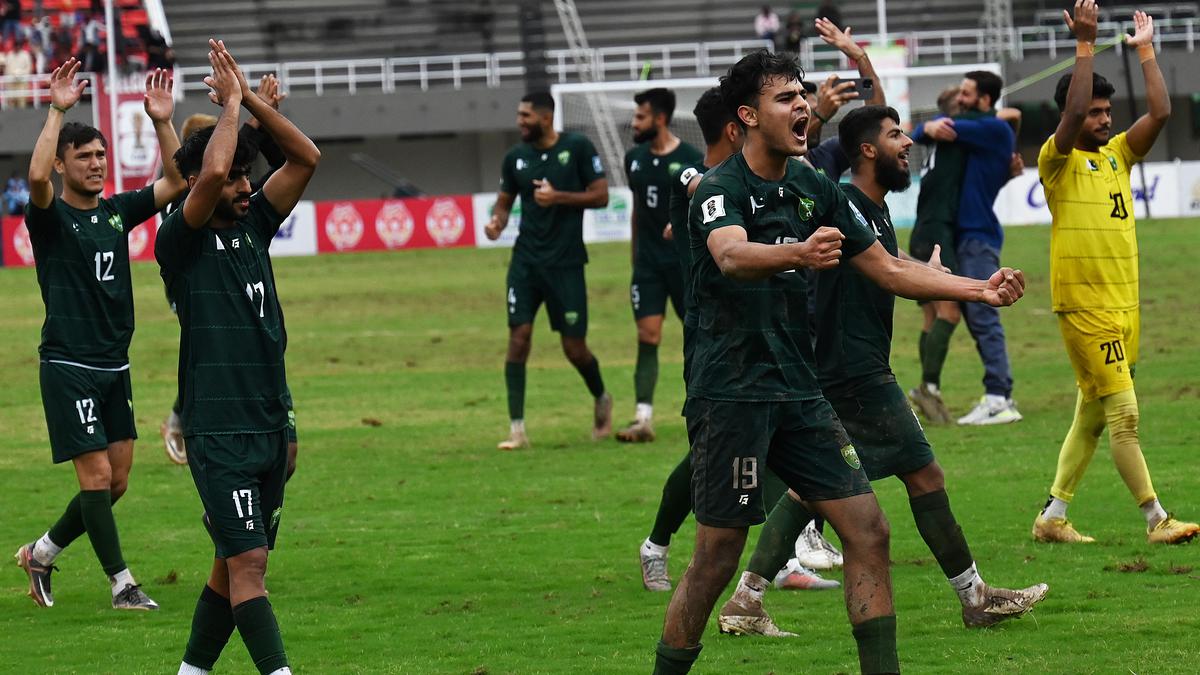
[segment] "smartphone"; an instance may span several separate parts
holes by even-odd
[[[851,78],[849,79],[839,78],[835,80],[835,86],[839,85],[845,82],[850,82],[854,83],[852,90],[859,94],[859,100],[870,100],[874,95],[874,82],[872,78]]]

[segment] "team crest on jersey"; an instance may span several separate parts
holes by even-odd
[[[568,311],[564,313],[564,319],[569,326],[573,326],[577,324],[580,317],[579,312],[575,311]]]
[[[570,159],[570,150],[563,150],[558,153],[557,158],[561,165],[565,166],[569,163]]]
[[[119,233],[124,233],[123,220],[119,214],[114,215],[109,217],[108,220],[108,224]]]
[[[668,173],[672,175],[678,172],[682,168],[682,164],[679,162],[673,162],[668,165]]]
[[[1118,165],[1115,157],[1110,155],[1107,158],[1113,170],[1116,171],[1118,170]]]
[[[426,229],[434,241],[439,247],[457,243],[466,227],[466,220],[465,215],[453,199],[443,198],[436,200],[430,208],[426,216]]]
[[[861,469],[861,462],[853,445],[848,444],[841,448],[841,454],[844,460],[851,468],[856,470]]]
[[[802,221],[807,221],[811,219],[813,215],[815,205],[814,201],[805,197],[800,197],[797,206],[797,213]]]

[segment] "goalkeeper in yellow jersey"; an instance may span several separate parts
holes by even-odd
[[[1200,533],[1199,525],[1176,520],[1162,508],[1153,487],[1137,436],[1139,415],[1133,380],[1139,336],[1138,257],[1130,169],[1148,153],[1170,115],[1170,103],[1163,77],[1154,57],[1152,18],[1140,11],[1134,14],[1135,35],[1126,37],[1126,45],[1137,50],[1145,81],[1148,109],[1126,132],[1110,136],[1112,84],[1093,71],[1093,45],[1096,37],[1097,10],[1094,0],[1077,0],[1074,18],[1064,12],[1067,25],[1078,38],[1075,69],[1059,81],[1055,96],[1062,115],[1055,133],[1041,148],[1037,165],[1052,216],[1051,253],[1051,289],[1053,306],[1079,386],[1073,423],[1061,448],[1050,498],[1033,525],[1033,539],[1043,542],[1093,542],[1094,538],[1080,534],[1066,518],[1068,506],[1107,425],[1111,450],[1117,469],[1145,517],[1149,542],[1182,544]]]

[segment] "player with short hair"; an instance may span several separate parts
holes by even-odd
[[[278,624],[264,585],[269,549],[274,546],[283,507],[288,458],[289,403],[284,362],[286,339],[268,251],[274,235],[301,197],[319,162],[320,152],[304,134],[252,91],[224,43],[210,41],[210,99],[224,107],[216,126],[191,134],[174,159],[188,181],[189,193],[182,206],[164,220],[154,248],[170,297],[176,300],[180,329],[179,381],[189,465],[217,547],[212,568],[194,611],[191,633],[178,674],[199,675],[210,671],[236,626],[260,674],[290,674]],[[278,145],[286,160],[257,193],[251,191],[248,173],[258,148],[238,134],[238,116],[243,105]]]
[[[702,156],[699,150],[678,138],[670,129],[676,101],[674,92],[665,88],[651,88],[633,96],[636,106],[632,123],[634,146],[624,156],[624,169],[633,197],[633,209],[631,218],[633,271],[630,292],[631,303],[637,328],[638,349],[634,377],[636,404],[634,421],[615,435],[621,442],[648,442],[654,440],[653,415],[653,396],[658,377],[658,351],[668,299],[681,321],[684,316],[684,280],[675,246],[666,238],[672,234],[669,207],[671,187],[682,167],[697,164]]]
[[[1170,98],[1155,56],[1152,18],[1141,10],[1134,14],[1135,34],[1125,38],[1126,45],[1137,50],[1145,82],[1148,110],[1124,132],[1111,136],[1113,85],[1093,71],[1098,10],[1093,0],[1076,2],[1074,19],[1064,11],[1067,26],[1078,38],[1074,72],[1061,77],[1054,96],[1062,116],[1054,135],[1042,145],[1037,165],[1052,216],[1050,252],[1052,304],[1078,384],[1073,423],[1061,447],[1054,481],[1047,504],[1035,519],[1032,535],[1036,541],[1077,543],[1095,540],[1076,531],[1065,515],[1104,431],[1107,426],[1114,464],[1145,518],[1149,543],[1184,543],[1200,534],[1200,525],[1175,519],[1161,507],[1138,439],[1139,410],[1133,380],[1140,339],[1138,252],[1130,171],[1150,150],[1171,115]]]
[[[656,658],[656,673],[686,673],[699,655],[701,634],[717,599],[735,571],[750,525],[764,521],[759,470],[767,465],[833,526],[844,543],[847,608],[864,673],[898,672],[895,617],[891,599],[887,525],[855,451],[818,385],[808,325],[807,290],[800,267],[824,269],[838,265],[842,257],[890,292],[914,298],[948,298],[1010,304],[1023,294],[1023,275],[1005,268],[985,282],[953,277],[889,256],[861,216],[856,216],[836,184],[793,157],[805,153],[808,115],[800,68],[790,56],[759,51],[742,58],[721,81],[722,96],[747,134],[742,150],[705,175],[694,194],[689,213],[692,259],[691,279],[698,315],[686,413],[691,438],[697,541],[693,559],[672,596]]]
[[[1018,590],[994,588],[985,583],[979,574],[964,535],[951,510],[943,472],[890,367],[890,357],[895,296],[876,284],[858,267],[842,265],[816,273],[817,295],[815,353],[821,388],[850,437],[871,481],[894,475],[905,484],[917,528],[961,602],[963,623],[969,627],[986,626],[1027,613],[1048,592],[1045,583]],[[852,183],[841,185],[855,214],[864,217],[887,254],[901,257],[885,196],[908,188],[911,178],[907,163],[912,141],[901,131],[899,114],[888,106],[869,106],[850,111],[838,127],[842,147],[852,164]],[[724,632],[781,636],[793,635],[779,630],[762,609],[762,590],[778,568],[791,554],[792,544],[812,515],[794,492],[788,492],[771,511],[737,591],[720,612],[719,625]],[[939,248],[935,246],[929,266],[940,269]]]
[[[128,352],[135,323],[127,236],[185,189],[185,183],[173,167],[150,186],[104,198],[108,142],[98,129],[77,123],[62,124],[68,110],[78,102],[88,82],[74,82],[81,63],[71,58],[50,75],[50,109],[31,158],[29,174],[30,197],[25,214],[46,314],[39,351],[41,391],[54,463],[73,462],[80,489],[58,521],[37,541],[20,547],[15,558],[30,578],[30,595],[39,606],[53,606],[51,576],[59,553],[86,532],[111,585],[112,607],[122,609],[156,610],[159,606],[142,591],[124,561],[112,507],[127,489],[136,435]],[[179,145],[171,121],[174,105],[169,73],[158,68],[147,75],[144,109],[153,122],[164,164]],[[51,175],[58,172],[62,180],[62,196],[55,198]]]
[[[517,123],[522,141],[509,150],[503,161],[499,192],[484,234],[491,240],[498,239],[508,222],[515,199],[521,197],[521,221],[507,276],[507,312],[510,331],[505,368],[510,428],[509,437],[497,445],[502,451],[530,447],[524,421],[526,363],[530,352],[534,318],[540,305],[545,302],[552,329],[560,333],[563,352],[582,377],[594,399],[592,438],[601,440],[611,433],[612,398],[605,388],[598,361],[586,343],[588,316],[584,267],[588,259],[582,236],[583,210],[603,207],[608,204],[608,188],[602,162],[591,141],[581,134],[556,131],[553,126],[554,98],[547,92],[526,93],[518,106]]]

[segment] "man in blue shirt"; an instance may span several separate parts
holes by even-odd
[[[1000,267],[1000,253],[1003,242],[1003,231],[993,209],[993,203],[999,191],[1011,177],[1015,139],[1013,128],[995,115],[995,104],[1000,95],[1002,79],[988,71],[973,71],[966,74],[960,86],[958,103],[960,110],[984,113],[977,119],[953,119],[941,117],[914,128],[913,140],[923,143],[946,141],[960,143],[968,153],[960,198],[956,235],[958,268],[955,273],[975,279],[986,279]],[[1006,348],[1005,335],[997,310],[977,303],[964,304],[963,312],[984,366],[984,396],[968,414],[958,419],[959,425],[984,425],[1008,423],[1022,419],[1011,398],[1013,381]]]

